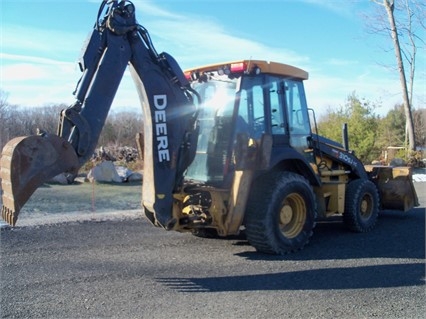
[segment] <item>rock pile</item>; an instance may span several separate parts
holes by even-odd
[[[86,180],[90,182],[112,182],[117,183],[137,181],[142,181],[142,173],[134,172],[122,166],[116,166],[110,161],[103,161],[91,169],[87,175]]]
[[[111,162],[119,161],[123,161],[127,163],[134,162],[138,160],[139,156],[138,150],[136,148],[127,146],[121,147],[106,147],[102,146],[95,150],[91,161],[113,161]]]
[[[139,151],[135,148],[126,146],[122,147],[104,147],[102,146],[96,149],[90,161],[93,163],[94,167],[89,170],[86,176],[76,178],[76,177],[65,173],[55,176],[50,182],[61,184],[71,184],[77,179],[82,182],[99,182],[120,183],[127,182],[142,181],[142,173],[133,171],[123,165],[136,161],[139,159]],[[123,163],[122,165],[118,164],[114,164],[114,162]]]

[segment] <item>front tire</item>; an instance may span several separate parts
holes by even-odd
[[[346,190],[345,201],[345,211],[343,215],[343,222],[349,229],[355,232],[367,232],[373,229],[377,221],[379,209],[379,196],[378,191],[374,183],[369,180],[363,179],[358,179],[349,183]]]
[[[315,227],[316,209],[316,202],[312,188],[307,180],[303,177],[297,174],[289,172],[279,173],[267,174],[256,180],[253,186],[246,210],[245,223],[247,238],[251,245],[261,252],[281,255],[294,251],[302,249],[308,242],[313,233],[313,228]]]

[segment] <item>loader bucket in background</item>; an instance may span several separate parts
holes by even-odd
[[[25,137],[18,137],[11,140],[4,146],[0,162],[0,169],[1,187],[3,192],[2,197],[2,218],[7,222],[13,226],[15,225],[20,211],[24,205],[37,188],[50,179],[63,172],[68,172],[76,175],[79,167],[78,158],[71,144],[59,137],[55,135],[44,134]]]
[[[387,209],[392,210],[400,210],[406,212],[414,207],[419,206],[418,198],[413,184],[411,167],[401,167],[381,166],[367,165],[365,167],[372,180],[377,186],[380,194],[381,202],[381,206],[383,210]]]

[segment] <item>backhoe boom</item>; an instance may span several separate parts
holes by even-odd
[[[165,227],[172,221],[172,193],[181,183],[183,173],[194,157],[197,137],[196,109],[193,102],[193,92],[181,69],[173,58],[166,53],[157,54],[146,29],[136,23],[135,9],[132,3],[127,1],[102,1],[100,12],[107,8],[105,15],[102,19],[98,16],[95,26],[85,45],[83,54],[79,64],[83,73],[76,90],[76,102],[61,112],[57,135],[43,134],[11,141],[4,147],[1,167],[2,187],[4,191],[2,212],[3,218],[13,225],[16,223],[20,209],[39,186],[57,174],[65,172],[75,175],[80,167],[92,156],[112,103],[126,69],[129,65],[139,94],[144,116],[145,159],[144,164],[144,174],[150,177],[150,183],[144,183],[142,203],[153,217],[152,221]],[[50,161],[45,161],[46,149],[48,148]],[[63,148],[69,150],[64,161]],[[20,163],[35,163],[38,165],[24,165]]]

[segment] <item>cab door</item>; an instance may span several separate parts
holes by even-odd
[[[304,151],[310,146],[308,141],[311,134],[311,130],[309,117],[305,95],[303,84],[303,82],[289,79],[285,79],[284,82],[285,91],[284,107],[287,112],[288,131],[290,138],[290,145],[300,153],[304,154]]]

